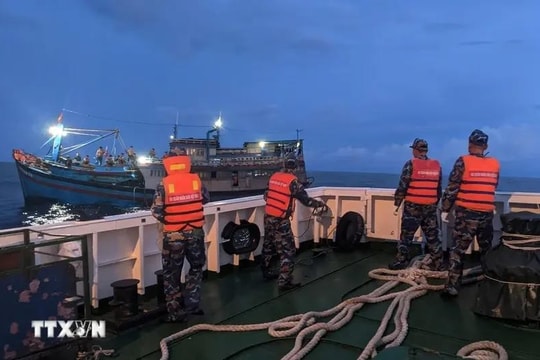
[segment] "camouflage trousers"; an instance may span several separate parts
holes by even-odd
[[[448,278],[447,284],[456,288],[460,286],[463,269],[463,256],[476,236],[481,252],[482,257],[491,246],[493,237],[493,212],[482,212],[470,210],[460,207],[455,207],[455,222],[452,236],[455,243],[450,252],[450,260]]]
[[[183,311],[189,312],[198,310],[200,301],[200,292],[203,275],[203,267],[206,261],[204,234],[202,230],[188,230],[190,231],[170,232],[163,233],[163,243],[162,258],[164,289],[167,310],[169,314],[173,316],[178,315]],[[181,275],[185,257],[190,265],[190,270],[186,276],[183,291],[181,287]]]
[[[263,272],[269,271],[271,261],[274,255],[279,255],[280,261],[280,273],[278,279],[278,285],[281,286],[291,283],[294,269],[294,259],[296,252],[294,237],[292,233],[290,219],[282,219],[270,216],[265,216],[264,223],[264,238],[262,250],[262,261],[261,265]]]
[[[437,205],[421,205],[405,201],[402,215],[400,239],[398,243],[398,261],[404,261],[409,260],[409,250],[416,232],[420,227],[426,239],[426,243],[428,252],[434,259],[442,259],[442,248],[439,233],[439,225],[437,213]]]

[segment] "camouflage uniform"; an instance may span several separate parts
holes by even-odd
[[[401,269],[407,267],[410,260],[409,251],[415,234],[420,226],[426,239],[427,249],[432,258],[432,269],[439,269],[442,265],[442,251],[441,242],[439,236],[439,227],[437,211],[437,204],[429,205],[423,205],[410,202],[404,200],[407,194],[407,190],[411,181],[413,166],[412,160],[408,160],[405,164],[402,171],[399,184],[394,196],[394,205],[398,208],[404,201],[404,206],[402,214],[400,238],[398,245],[396,260],[388,266],[391,269]],[[440,199],[442,191],[442,173],[439,178],[438,193],[438,199]],[[427,143],[421,139],[416,139],[411,148],[417,143],[423,141],[427,151]],[[415,157],[421,159],[429,159],[424,153]]]
[[[459,206],[455,206],[455,222],[452,236],[455,242],[450,252],[450,262],[448,272],[448,278],[444,294],[457,295],[461,280],[463,268],[463,256],[465,252],[469,247],[475,236],[476,236],[482,255],[490,248],[493,236],[493,212],[485,212],[470,210]],[[449,183],[443,195],[442,204],[442,212],[449,212],[454,206],[459,190],[465,166],[461,156],[455,163],[449,178]],[[471,154],[471,155],[482,156],[484,155]]]
[[[294,237],[291,227],[291,223],[289,218],[283,219],[272,216],[265,215],[264,224],[264,237],[262,251],[262,259],[261,266],[264,278],[268,280],[278,278],[278,285],[281,290],[288,290],[300,286],[300,283],[293,283],[294,259],[296,252]],[[309,197],[303,186],[297,181],[293,181],[290,187],[291,193],[293,198],[299,200],[304,206],[316,208],[321,207],[326,207],[325,203]],[[270,265],[272,259],[277,252],[280,258],[280,271],[278,275],[270,271]],[[284,171],[292,171],[288,169]]]
[[[195,314],[203,314],[199,307],[200,299],[200,292],[203,274],[203,267],[206,262],[206,258],[204,238],[205,234],[202,229],[195,229],[172,232],[161,232],[163,239],[162,259],[164,290],[168,316],[167,321],[173,322],[178,321],[183,321],[188,313]],[[157,187],[151,212],[154,217],[162,224],[164,220],[164,206],[162,200],[165,196],[162,181]],[[185,257],[190,264],[190,270],[186,276],[184,290],[181,289],[181,276]],[[209,202],[209,193],[203,184],[202,190],[203,198],[203,204]]]

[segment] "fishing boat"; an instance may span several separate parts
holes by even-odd
[[[114,137],[114,142],[118,141],[125,147],[118,130],[102,130],[66,128],[63,123],[63,113],[57,118],[57,124],[49,129],[51,136],[42,146],[51,146],[46,156],[40,156],[26,152],[20,149],[14,149],[12,155],[16,165],[24,198],[26,204],[33,204],[43,202],[59,202],[74,205],[108,205],[122,207],[147,206],[152,200],[153,191],[146,191],[143,175],[134,163],[120,163],[108,161],[115,155],[115,144],[110,159],[105,158],[100,162],[90,161],[89,157],[84,159],[74,152],[84,147],[109,137]],[[68,135],[75,135],[91,137],[89,141],[68,146],[64,146],[64,138]]]
[[[228,148],[220,146],[220,130],[224,124],[220,115],[214,123],[212,128],[207,131],[206,138],[177,138],[178,123],[175,125],[169,143],[169,150],[174,152],[179,149],[183,150],[192,158],[192,171],[198,174],[209,192],[212,199],[219,200],[262,194],[266,188],[270,176],[275,172],[283,168],[285,158],[292,155],[297,159],[297,166],[295,173],[300,181],[308,188],[314,179],[307,177],[305,162],[303,154],[303,139],[275,140],[245,142],[242,147],[234,148]],[[143,174],[146,186],[149,190],[154,189],[165,174],[161,157],[153,156],[139,156],[136,163]]]
[[[318,187],[308,189],[309,195],[324,201],[331,211],[320,214],[298,204],[291,222],[298,252],[294,276],[303,286],[281,293],[273,281],[263,281],[258,261],[264,236],[264,201],[261,195],[205,204],[207,258],[205,279],[202,286],[202,315],[193,315],[185,324],[164,324],[157,319],[165,312],[158,225],[148,210],[96,220],[26,227],[0,231],[0,349],[0,359],[48,355],[52,359],[106,359],[113,355],[120,360],[190,359],[211,360],[242,359],[374,359],[383,360],[421,359],[540,359],[540,345],[538,341],[540,269],[538,244],[540,233],[540,193],[496,193],[493,245],[479,271],[476,242],[467,251],[465,280],[457,298],[445,299],[438,296],[446,273],[422,271],[418,266],[428,258],[421,251],[422,233],[415,233],[415,251],[418,255],[407,270],[389,271],[386,265],[394,259],[400,226],[400,214],[394,214],[393,189]],[[80,321],[91,320],[106,322],[106,332],[96,330],[94,335],[63,338],[47,337],[47,329],[33,330],[30,322],[48,319]],[[451,247],[453,222],[451,217],[440,228],[444,251]],[[62,327],[56,326],[52,335],[58,335]],[[181,278],[190,270],[187,262]]]

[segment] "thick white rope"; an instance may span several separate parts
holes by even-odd
[[[494,342],[488,341],[480,341],[465,346],[458,351],[457,356],[467,359],[482,360],[491,360],[508,359],[508,355],[504,348],[500,345]]]
[[[407,318],[411,301],[426,294],[430,290],[436,291],[444,289],[444,285],[432,285],[427,282],[427,278],[443,279],[447,277],[447,272],[440,272],[419,269],[421,263],[417,262],[412,267],[402,270],[376,269],[369,272],[371,279],[389,281],[368,294],[348,299],[328,310],[319,312],[314,311],[290,316],[275,321],[257,324],[235,325],[223,325],[199,324],[173,334],[161,340],[160,345],[162,355],[160,360],[169,360],[168,343],[186,336],[203,330],[212,331],[244,332],[268,329],[270,335],[277,338],[286,337],[297,334],[295,344],[292,350],[284,356],[281,360],[300,360],[310,352],[327,332],[339,330],[351,320],[355,312],[363,307],[367,303],[378,303],[393,299],[376,333],[359,356],[358,360],[364,360],[375,357],[377,353],[376,348],[385,344],[385,348],[399,346],[404,340],[408,331]],[[508,355],[502,346],[493,342],[484,341],[473,343],[459,350],[458,356],[468,356],[465,358],[480,360],[508,360]],[[395,309],[394,321],[395,331],[383,337],[389,321]],[[398,292],[386,293],[401,283],[409,284],[410,288]],[[307,344],[303,344],[305,336],[314,333],[313,337]],[[316,322],[318,318],[330,317],[334,317],[327,322]]]
[[[524,246],[518,246],[520,245],[540,243],[540,236],[534,235],[529,235],[515,234],[507,233],[503,232],[502,236],[503,238],[502,243],[506,246],[510,248],[515,250],[532,251],[536,251],[540,250],[540,247]],[[510,240],[508,239],[504,239],[504,237],[511,237],[519,239],[514,239]]]

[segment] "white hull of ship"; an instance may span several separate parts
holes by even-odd
[[[0,231],[0,247],[4,247],[22,244],[24,239],[23,230],[30,229],[30,242],[45,244],[63,235],[81,235],[86,237],[88,244],[92,306],[97,307],[99,300],[112,296],[111,282],[127,278],[139,278],[139,293],[143,295],[146,287],[156,284],[155,271],[161,269],[161,257],[158,242],[158,225],[148,210],[135,213],[107,217],[103,219],[84,222],[68,222],[52,225],[46,225]],[[394,215],[393,194],[394,190],[373,188],[345,188],[320,187],[307,190],[310,196],[323,199],[331,210],[326,216],[312,219],[311,210],[299,204],[292,218],[292,227],[297,247],[303,242],[313,240],[316,244],[323,238],[333,238],[333,232],[339,218],[349,211],[358,212],[365,220],[365,235],[372,241],[385,240],[398,241],[401,217]],[[256,196],[232,200],[212,202],[205,205],[206,224],[205,224],[207,259],[206,267],[208,271],[219,272],[221,267],[228,264],[238,265],[241,259],[252,259],[261,252],[262,238],[258,248],[253,253],[242,255],[228,255],[221,246],[227,240],[221,239],[221,233],[227,222],[245,220],[257,224],[264,237],[264,201],[261,196]],[[497,193],[497,214],[524,211],[539,213],[540,193]],[[80,242],[73,242],[66,245],[51,245],[41,250],[46,253],[79,256],[81,252]],[[442,225],[443,247],[447,247],[451,240],[449,236],[453,225],[451,221]],[[38,265],[52,260],[52,256],[43,254],[35,254],[35,261]],[[499,240],[501,224],[498,216],[495,216],[494,224],[495,230],[493,241]],[[414,237],[416,242],[422,241],[422,235],[419,230]],[[184,272],[188,270],[189,265],[186,261]],[[475,243],[471,246],[478,250],[478,245]]]

